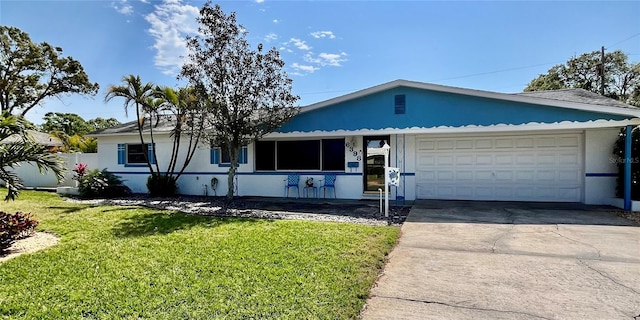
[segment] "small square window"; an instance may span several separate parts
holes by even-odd
[[[145,156],[148,151],[147,145],[137,144],[127,144],[127,163],[132,164],[147,164],[146,156]]]
[[[220,148],[220,164],[231,164],[230,155],[227,148]]]

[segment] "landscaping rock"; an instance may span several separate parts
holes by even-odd
[[[325,201],[313,199],[309,200],[279,199],[244,197],[238,197],[227,205],[222,197],[183,196],[172,198],[151,198],[144,195],[134,195],[130,197],[115,199],[100,199],[84,200],[71,198],[67,201],[104,205],[137,206],[178,211],[191,214],[225,217],[235,217],[269,219],[301,220],[355,223],[369,225],[392,225],[399,226],[404,222],[410,210],[410,206],[389,206],[389,217],[385,217],[384,213],[380,213],[376,202],[358,201],[331,200]]]

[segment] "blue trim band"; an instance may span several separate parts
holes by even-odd
[[[585,176],[588,177],[616,177],[619,175],[616,173],[586,173]]]
[[[346,176],[360,176],[363,174],[359,172],[333,172],[329,171],[325,172],[295,172],[273,171],[262,171],[260,172],[236,172],[237,175],[287,175],[296,173],[303,175],[319,175],[332,174]],[[226,175],[228,172],[183,172],[182,175]],[[141,172],[131,172],[115,171],[111,171],[112,173],[117,174],[151,174],[147,171]],[[415,176],[415,173],[401,173],[401,176]],[[141,167],[147,167],[146,166],[139,166]],[[164,171],[163,174],[167,174]]]
[[[124,167],[141,168],[145,168],[149,166],[146,164],[124,164]]]

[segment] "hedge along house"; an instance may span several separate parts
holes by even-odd
[[[317,186],[326,174],[336,174],[336,194],[338,198],[355,199],[378,198],[378,188],[382,185],[384,161],[375,149],[386,142],[391,146],[389,164],[401,170],[400,186],[391,188],[391,199],[442,199],[564,202],[581,202],[591,204],[610,204],[614,196],[617,168],[612,156],[612,149],[621,127],[632,128],[640,123],[640,109],[579,89],[572,89],[512,94],[497,93],[401,80],[397,80],[301,108],[300,113],[277,131],[242,149],[237,176],[237,196],[283,197],[286,177],[293,173],[301,174],[299,182],[301,193],[307,178],[314,178]],[[140,146],[134,121],[96,134],[99,139],[100,166],[120,175],[135,192],[146,192],[145,182],[148,174],[142,153],[150,148]],[[218,179],[217,192],[225,192],[229,156],[214,146],[202,145],[179,183],[179,193],[202,195],[206,190],[211,195],[210,182],[213,177]],[[157,161],[165,161],[170,151],[169,128],[155,128]]]

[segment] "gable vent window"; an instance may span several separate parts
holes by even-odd
[[[405,114],[406,108],[406,97],[403,93],[402,95],[395,95],[395,114]]]

